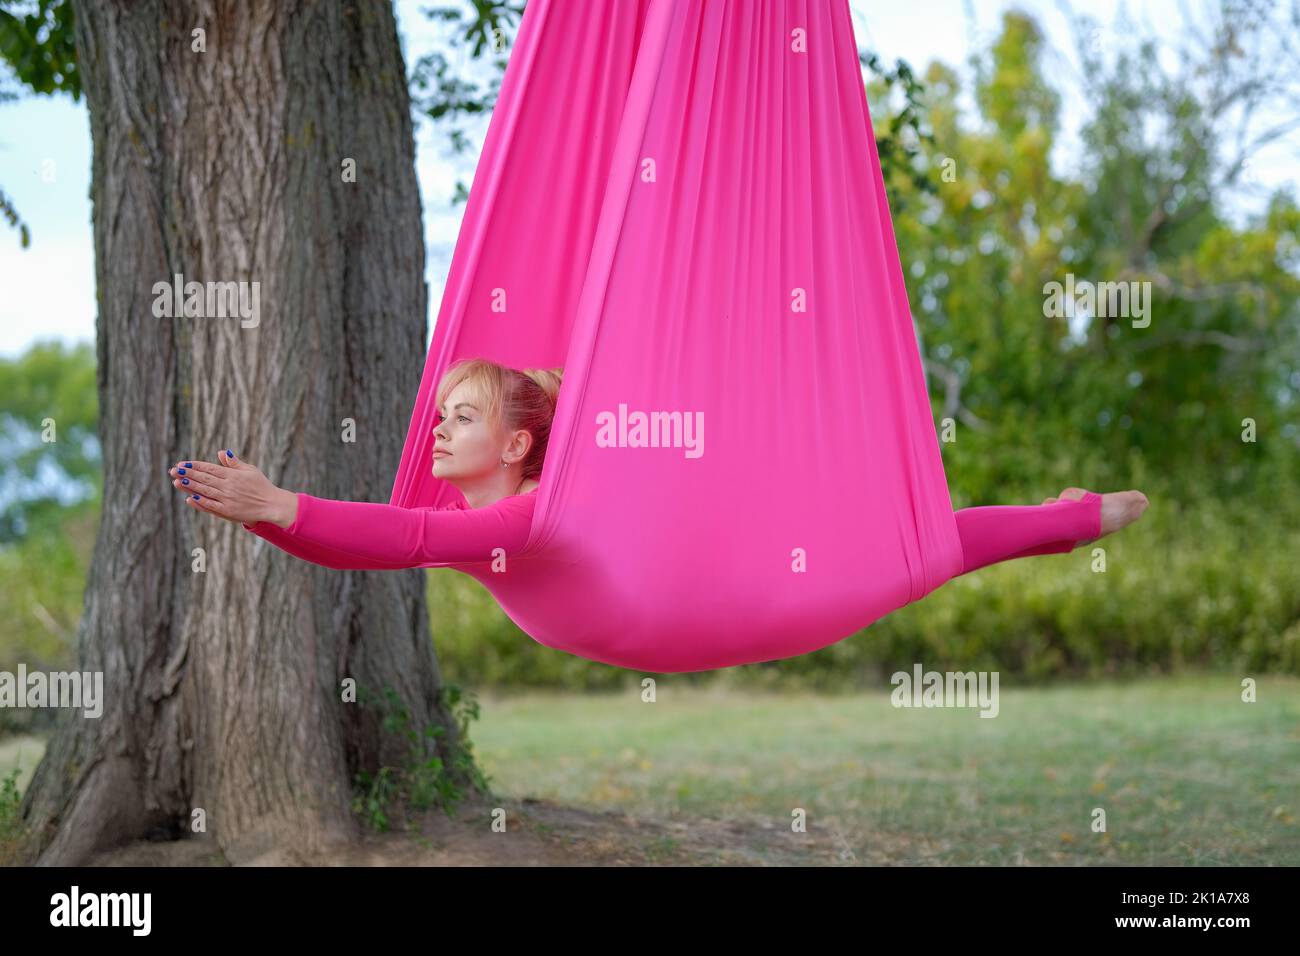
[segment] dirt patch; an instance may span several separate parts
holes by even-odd
[[[854,856],[835,835],[799,834],[780,829],[769,820],[670,820],[638,819],[616,811],[596,811],[559,805],[544,799],[526,798],[507,815],[507,833],[493,832],[489,823],[495,803],[463,804],[452,818],[437,810],[423,815],[418,832],[364,833],[356,842],[333,854],[312,858],[291,848],[281,848],[251,861],[246,865],[365,866],[448,866],[843,865],[890,862],[884,859],[865,861]],[[224,866],[228,863],[213,842],[202,838],[168,842],[140,841],[94,856],[90,866]]]

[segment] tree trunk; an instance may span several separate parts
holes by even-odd
[[[98,296],[98,386],[104,469],[103,510],[78,638],[79,670],[104,672],[104,713],[98,720],[66,710],[22,804],[43,864],[79,864],[93,851],[146,835],[182,837],[201,821],[232,863],[289,845],[310,853],[358,835],[351,800],[356,771],[403,764],[413,755],[401,739],[381,730],[377,709],[341,700],[345,678],[376,692],[390,686],[418,729],[443,728],[414,755],[451,757],[457,724],[440,700],[441,683],[429,634],[423,571],[339,572],[298,561],[232,523],[189,509],[169,481],[166,468],[189,456],[211,461],[227,446],[287,489],[356,500],[388,501],[424,359],[427,288],[406,74],[392,10],[377,2],[271,3],[97,0],[76,5],[76,39],[93,134],[93,216]],[[259,317],[155,317],[155,282],[245,282]],[[343,163],[355,159],[356,182],[344,182]],[[205,53],[194,50],[196,28],[204,30]],[[343,431],[346,418],[356,421],[354,442]]]

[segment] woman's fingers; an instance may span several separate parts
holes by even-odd
[[[212,463],[196,459],[184,459],[168,469],[174,487],[184,494],[187,505],[232,522],[242,520],[233,513],[241,510],[243,497],[239,483],[241,470],[234,460],[228,465],[224,460],[226,453],[222,450],[222,463]]]
[[[213,499],[205,497],[196,497],[192,494],[187,496],[186,501],[189,505],[197,510],[206,512],[229,521],[235,520],[227,514],[223,505]]]
[[[170,471],[174,476],[183,477],[192,477],[196,474],[208,476],[210,480],[224,480],[229,470],[221,466],[200,460],[188,459],[175,465]]]
[[[228,469],[195,459],[186,459],[169,469],[173,485],[178,490],[191,495],[197,493],[205,498],[212,497],[223,500],[226,490],[226,476],[221,473]]]
[[[187,500],[196,505],[202,510],[208,510],[212,513],[218,513],[214,510],[202,508],[202,503],[209,501],[219,501],[223,499],[225,490],[222,486],[224,479],[218,466],[195,459],[184,459],[169,470],[173,486],[187,496]]]
[[[224,490],[213,482],[199,476],[198,472],[187,472],[187,474],[173,479],[173,484],[178,490],[190,494],[196,493],[206,497],[222,498]]]

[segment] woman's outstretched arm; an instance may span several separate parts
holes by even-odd
[[[535,495],[513,496],[486,508],[408,508],[378,503],[334,500],[297,492],[297,516],[283,531],[275,527],[267,538],[278,545],[279,535],[297,545],[308,545],[376,566],[396,568],[490,561],[501,553],[511,557],[523,549],[529,533]]]
[[[409,509],[386,504],[329,499],[279,489],[256,467],[236,459],[227,450],[218,464],[190,460],[170,469],[175,487],[186,493],[186,504],[243,526],[291,554],[328,567],[340,569],[394,569],[489,561],[500,554],[518,554],[528,539],[535,495],[511,496],[487,508],[475,509],[463,507]]]
[[[276,547],[295,557],[336,570],[393,570],[409,567],[403,563],[382,562],[366,559],[350,551],[328,548],[299,540],[274,523],[266,521],[260,521],[253,524],[241,522],[244,529],[264,539]]]

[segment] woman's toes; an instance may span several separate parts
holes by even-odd
[[[1063,490],[1059,497],[1063,500],[1073,500],[1077,501],[1082,499],[1086,493],[1086,490],[1078,487],[1070,487]]]
[[[1102,533],[1107,534],[1120,529],[1137,520],[1146,509],[1148,503],[1145,495],[1137,491],[1126,491],[1106,494],[1102,496]]]

